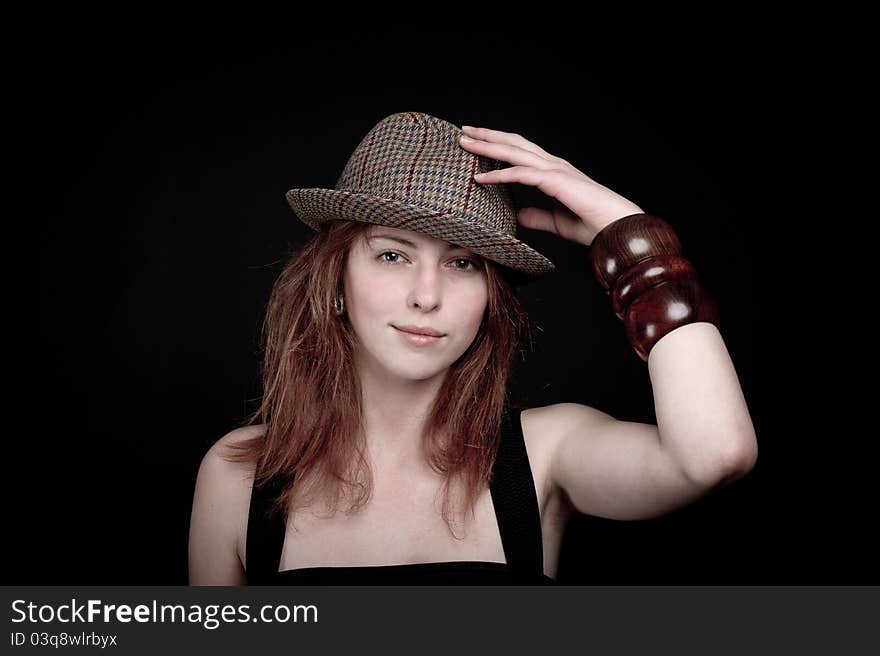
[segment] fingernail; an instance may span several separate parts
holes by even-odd
[[[471,142],[475,141],[474,139],[468,136],[464,135],[462,135],[460,139],[464,142]]]

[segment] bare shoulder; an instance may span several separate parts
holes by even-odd
[[[611,415],[590,406],[578,403],[564,402],[544,406],[528,408],[523,414],[528,413],[532,420],[542,428],[556,434],[572,419],[599,421],[614,419]]]
[[[234,462],[229,459],[234,452],[231,446],[259,436],[265,429],[264,424],[237,428],[217,440],[208,450],[201,462],[197,476],[190,527],[189,563],[191,584],[239,584],[243,579],[240,562],[242,527],[246,526],[255,466],[252,462]]]
[[[575,403],[561,403],[536,409],[531,419],[536,441],[543,443],[543,449],[548,452],[548,483],[562,490],[578,513],[618,520],[631,520],[655,518],[689,503],[710,491],[713,485],[697,481],[689,476],[673,451],[664,447],[657,424],[620,420],[606,413],[586,405]]]
[[[253,463],[232,461],[232,457],[236,452],[234,447],[262,434],[262,430],[257,426],[247,426],[234,429],[217,440],[208,450],[203,459],[201,467],[208,470],[225,479],[223,483],[231,483],[240,476],[253,475],[255,467]]]
[[[266,424],[259,424],[240,427],[232,430],[218,440],[211,448],[208,453],[218,458],[224,459],[233,453],[232,445],[239,445],[249,440],[265,434]]]
[[[577,511],[561,481],[554,471],[554,464],[562,442],[573,426],[595,426],[612,419],[611,415],[589,406],[576,403],[556,403],[544,406],[531,407],[522,411],[521,416],[522,429],[536,484],[540,491],[542,503],[555,507],[567,516]]]
[[[241,509],[242,504],[248,504],[255,471],[255,462],[237,462],[230,459],[236,452],[233,447],[260,436],[265,432],[265,424],[240,427],[234,429],[216,441],[207,452],[202,463],[202,467],[208,468],[210,476],[215,479],[217,484],[214,493],[232,508]]]
[[[521,425],[533,475],[543,509],[556,503],[561,510],[566,511],[571,510],[565,494],[553,475],[552,466],[559,443],[565,434],[565,427],[573,420],[571,407],[577,404],[558,403],[550,405],[525,408],[520,414]],[[597,418],[609,415],[585,406],[578,406],[588,413],[593,412]]]
[[[576,403],[557,403],[545,406],[531,407],[522,411],[521,419],[524,436],[527,443],[532,443],[536,452],[540,451],[543,457],[552,458],[559,443],[573,423],[580,425],[587,423],[599,423],[614,419],[611,415],[589,406]]]

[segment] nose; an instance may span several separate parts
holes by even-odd
[[[439,306],[442,295],[442,277],[435,267],[431,266],[424,266],[417,269],[413,276],[413,282],[408,301],[411,306],[417,307],[424,311],[429,311]]]

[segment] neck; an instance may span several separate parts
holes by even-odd
[[[409,380],[377,374],[374,369],[360,368],[365,433],[368,451],[377,466],[396,466],[422,464],[425,460],[422,442],[427,417],[432,408],[445,376],[445,372],[424,380]]]

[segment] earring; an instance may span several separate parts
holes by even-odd
[[[339,294],[334,301],[333,305],[334,311],[337,316],[341,316],[344,311],[344,299],[342,295],[343,294]]]

